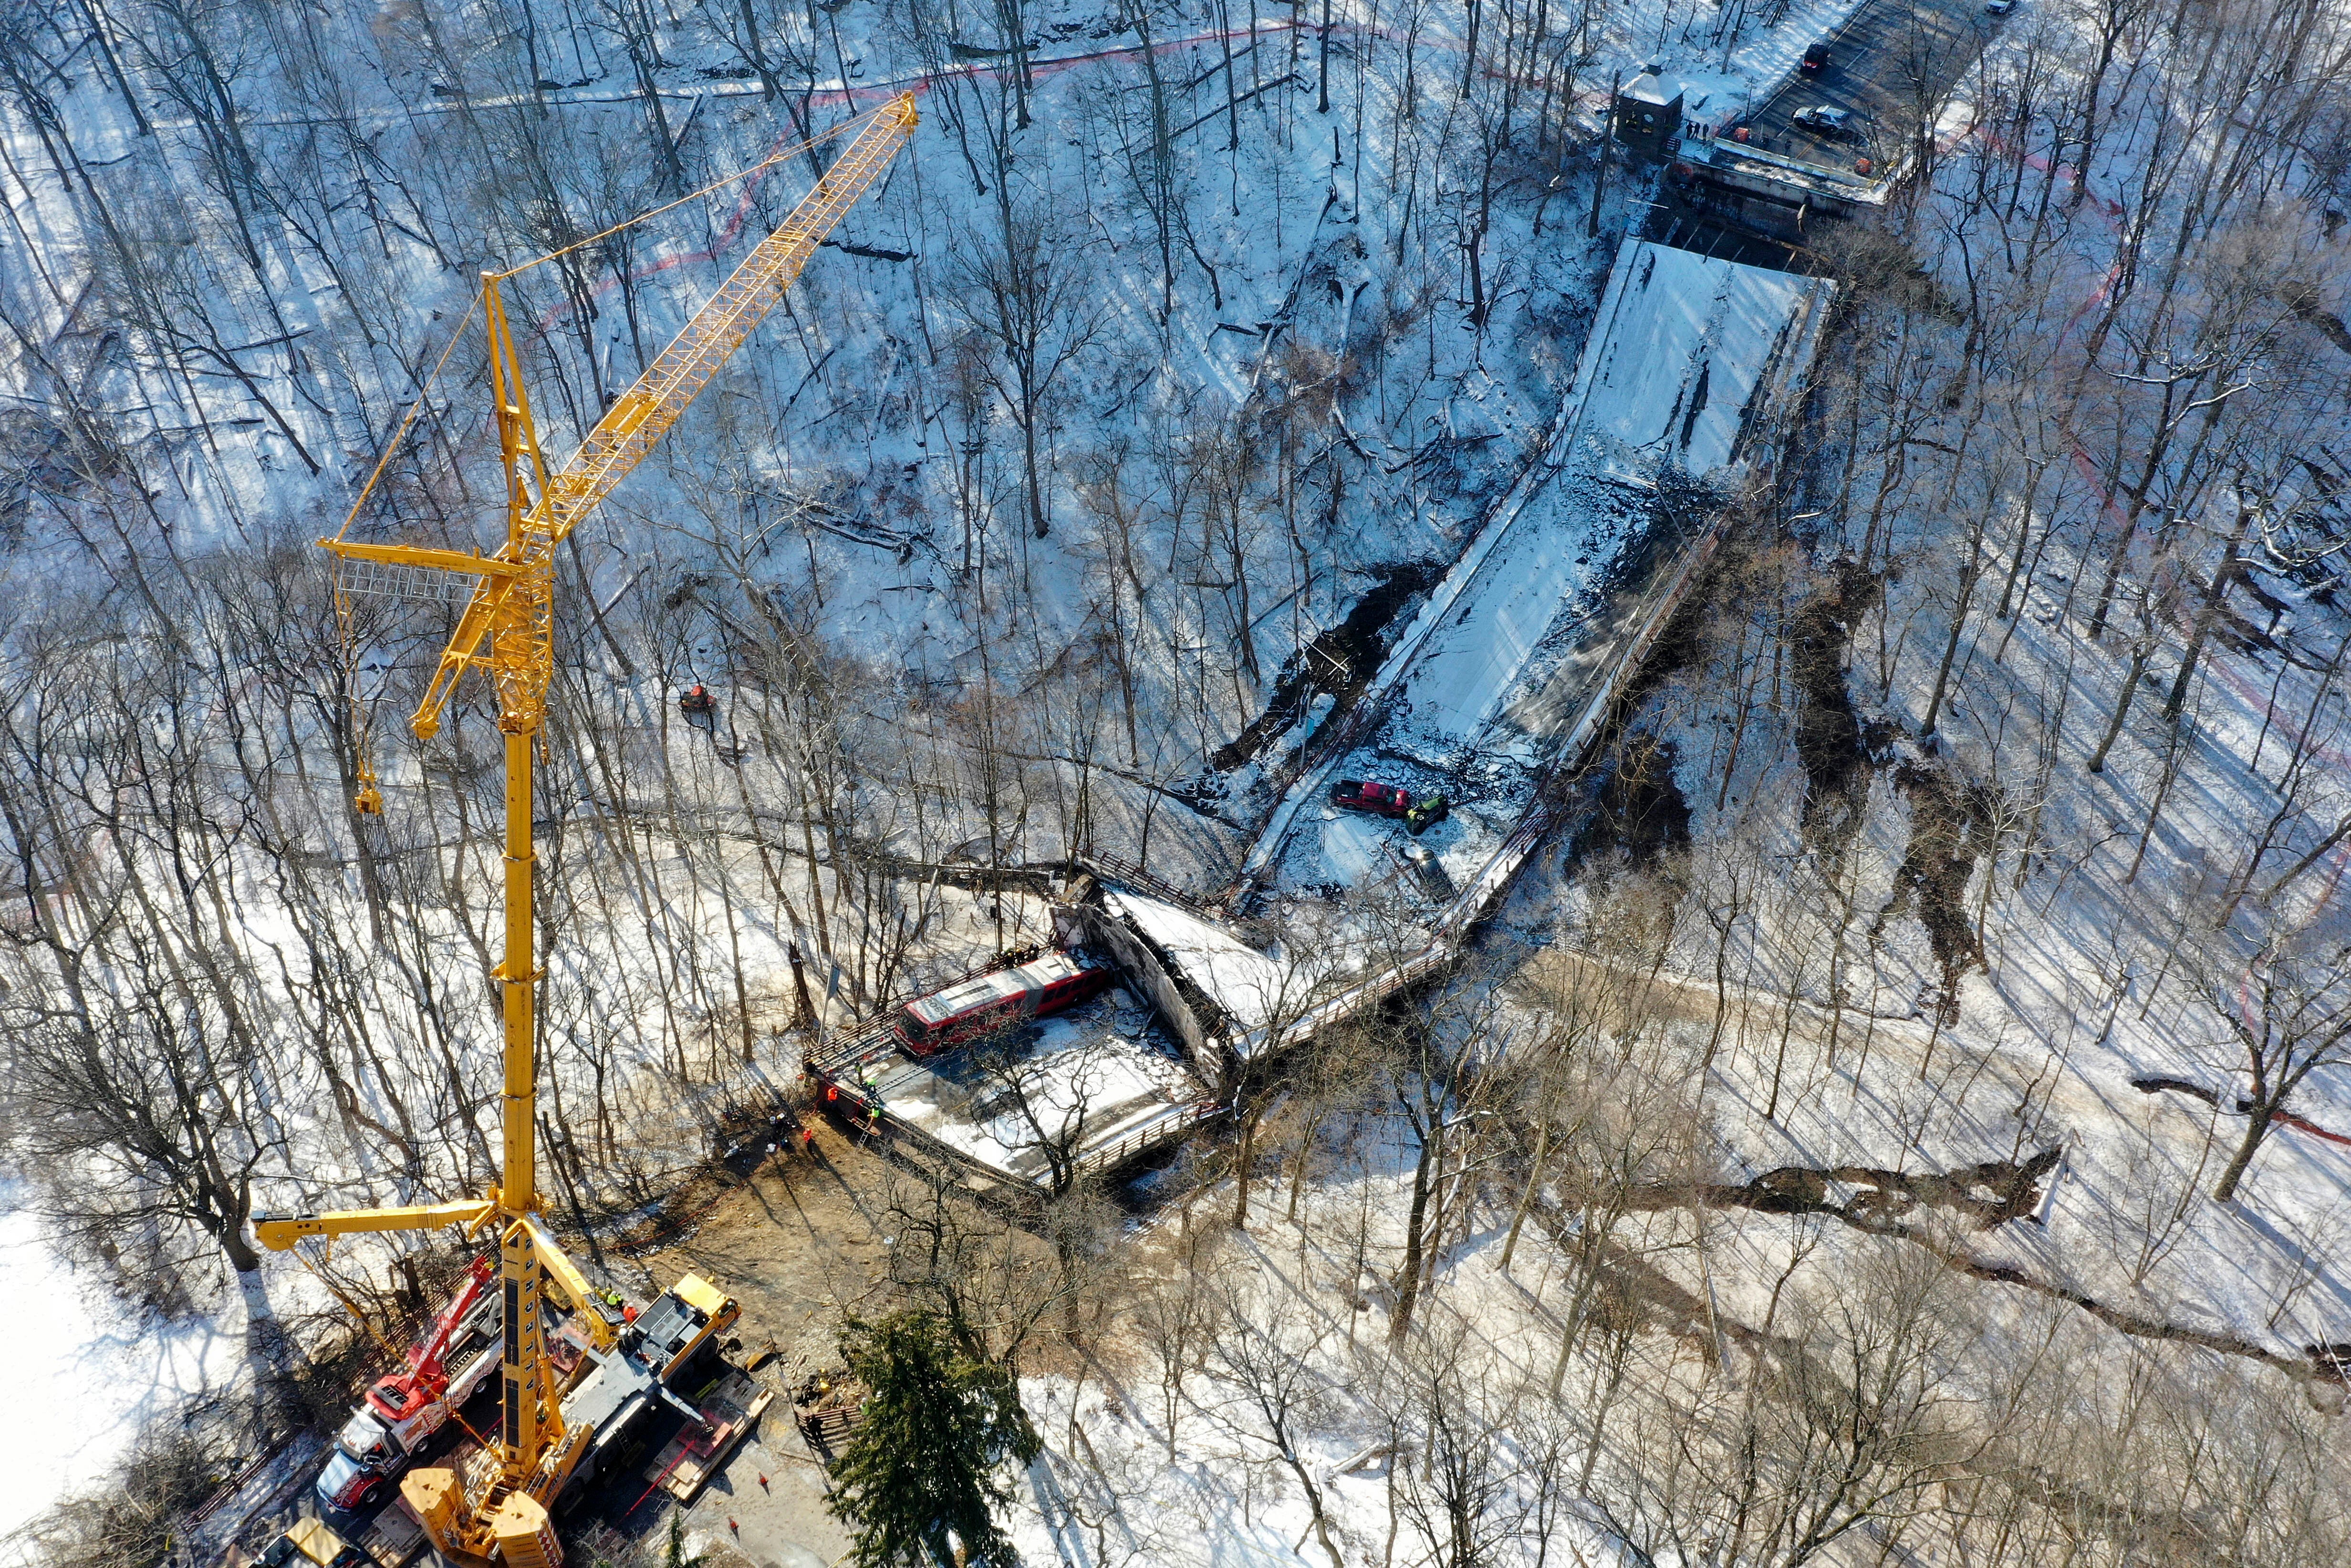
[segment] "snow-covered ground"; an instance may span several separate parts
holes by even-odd
[[[664,1160],[683,1160],[737,1082],[789,1081],[778,1042],[734,1078],[740,1026],[788,1017],[795,943],[836,1018],[852,1011],[866,922],[898,925],[907,972],[952,972],[1021,935],[1020,902],[893,878],[881,849],[916,864],[1050,861],[1094,836],[1199,887],[1246,841],[1250,779],[1232,780],[1231,821],[1158,794],[1255,716],[1269,671],[1334,622],[1375,568],[1447,559],[1554,432],[1595,313],[1599,256],[1571,240],[1588,186],[1556,141],[1498,167],[1507,182],[1466,252],[1478,154],[1433,93],[1464,40],[1455,6],[1400,37],[1391,19],[1342,7],[1332,113],[1312,104],[1318,39],[1289,20],[1241,36],[1209,6],[1163,17],[1148,56],[1102,11],[1040,5],[1034,91],[996,63],[946,62],[881,6],[829,11],[786,88],[818,123],[889,82],[925,88],[925,137],[715,392],[682,440],[616,497],[566,582],[567,671],[581,674],[545,776],[565,940],[549,958],[550,1073]],[[584,29],[542,38],[550,93],[517,79],[513,39],[460,29],[474,14],[225,8],[246,134],[266,173],[319,174],[277,209],[210,204],[195,123],[160,110],[141,137],[89,54],[9,104],[11,316],[28,326],[10,369],[57,409],[99,404],[136,470],[123,512],[143,564],[209,581],[208,542],[232,549],[229,576],[284,587],[264,551],[329,527],[459,316],[477,267],[673,194],[645,157],[648,100]],[[2097,561],[2060,545],[2004,661],[2077,708],[2039,737],[2017,695],[1965,666],[1944,746],[1979,770],[2045,750],[2065,760],[2055,789],[2015,797],[2046,821],[2032,875],[1979,866],[1991,966],[1938,1030],[1934,954],[1896,913],[1839,983],[1801,919],[1832,897],[1791,868],[1802,833],[1784,815],[1769,922],[1730,914],[1727,1042],[1688,1114],[1731,1182],[1779,1164],[1848,1161],[1896,1169],[2011,1156],[2062,1138],[2044,1234],[2011,1224],[1983,1255],[2291,1353],[2296,1336],[2345,1332],[2341,1155],[2281,1131],[2235,1207],[2210,1205],[2212,1118],[2122,1084],[2140,1071],[2227,1090],[2213,1023],[2166,967],[2201,844],[2236,841],[2273,796],[2232,762],[2309,695],[2266,656],[2214,655],[2195,721],[2202,727],[2145,870],[2134,865],[2168,760],[2158,736],[2126,736],[2105,784],[2079,777],[2083,714],[2112,700],[2124,664],[2058,593]],[[309,640],[330,619],[320,594],[256,632],[216,601],[180,631],[230,632],[202,659],[142,625],[120,645],[233,672],[172,714],[208,737],[283,735],[300,759],[205,756],[227,805],[214,949],[246,948],[248,1016],[272,1021],[270,1124],[296,1155],[264,1166],[264,1204],[358,1202],[469,1180],[482,1140],[455,1090],[494,1081],[465,887],[489,884],[478,759],[398,738],[397,681],[378,716],[392,826],[387,894],[362,892],[314,694],[333,687],[334,660],[256,674],[262,653]],[[1333,817],[1290,885],[1384,880],[1423,903],[1460,881],[1593,672],[1556,638],[1637,514],[1611,518],[1560,480],[1540,505],[1581,507],[1577,547],[1498,554],[1493,622],[1458,637],[1390,747],[1392,766],[1489,798],[1426,840],[1438,875],[1397,866],[1395,827]],[[18,1214],[0,1254],[11,1301],[36,1302],[26,1409],[72,1409],[0,1483],[0,1520],[93,1478],[131,1416],[224,1384],[244,1355],[234,1298],[181,1326],[117,1322],[44,1257]],[[799,163],[600,254],[572,280],[532,277],[515,303],[533,339],[535,389],[553,442],[705,292],[733,240],[774,221],[804,174]],[[1008,225],[1015,193],[1087,286],[1064,315],[1082,333],[1042,429],[1054,492],[1035,538],[970,268]],[[1759,31],[1754,7],[1653,0],[1604,8],[1573,83],[1586,110],[1607,76],[1656,57],[1703,118],[1768,91],[1852,7],[1800,0]],[[1304,1523],[1260,1443],[1202,1416],[1190,1467],[1145,1473],[1153,1438],[1095,1427],[1159,1561],[1290,1560]],[[1653,320],[1659,346],[1624,365],[1617,454],[1638,472],[1677,444],[1692,470],[1725,456],[1740,361],[1705,366],[1701,410],[1688,395],[1708,308]],[[665,40],[661,99],[690,159],[683,187],[768,153],[786,133],[709,26],[709,6]],[[68,542],[59,522],[90,500],[89,474],[11,514],[5,587],[68,618],[114,612],[121,557]],[[1719,704],[1651,716],[1677,743],[1683,792],[1710,843],[1737,828],[1713,804],[1802,795],[1770,723],[1740,747]],[[1768,1316],[1756,1283],[1784,1263],[1783,1220],[1743,1216],[1717,1228],[1718,1279],[1677,1221],[1636,1238],[1730,1312]],[[1855,632],[1889,671],[1871,714],[1913,724],[1948,629],[1923,588]],[[1234,509],[1245,534],[1220,554],[1169,500],[1241,425],[1286,456]],[[145,308],[209,335],[175,370],[91,291],[115,243],[79,191],[104,193],[131,254],[164,267]],[[425,464],[394,465],[399,525],[457,521],[443,459],[480,455],[479,387],[444,388]],[[1364,1279],[1333,1257],[1268,1340],[1357,1389],[1377,1366],[1319,1354],[1358,1335],[1350,1308]],[[745,626],[780,606],[820,693],[791,686],[773,725],[740,673]],[[1521,1327],[1482,1217],[1438,1294],[1499,1341]],[[1377,1273],[1393,1270],[1401,1207],[1393,1148],[1309,1209],[1324,1230],[1371,1206]],[[1698,1017],[1675,1025],[1682,1047],[1716,1031],[1706,911],[1696,894],[1664,972]],[[1891,901],[1913,803],[1881,776],[1861,841],[1863,901]],[[1146,57],[1175,93],[1176,214],[1154,234]],[[2123,209],[2106,197],[2059,218],[2091,316]],[[1330,1481],[1348,1543],[1372,1552],[1396,1476],[1373,1463]],[[1265,1007],[1266,977],[1227,946],[1171,936],[1238,1009]],[[1756,1009],[1750,991],[1845,1002],[1870,1067],[1807,1014]],[[671,694],[695,678],[725,689],[719,734],[673,736]],[[1357,1415],[1320,1423],[1308,1445],[1333,1468],[1370,1445]],[[1832,1303],[1838,1273],[1872,1248],[1838,1233],[1807,1279]],[[2294,891],[2295,915],[2339,904],[2344,852]],[[1510,915],[1531,944],[1565,928],[1544,883]],[[2099,191],[2129,189],[2140,136],[2098,148]],[[2154,1204],[2182,1216],[2151,1260],[2121,1257]],[[1010,694],[1076,695],[1031,726],[998,723]],[[339,1102],[318,1070],[320,1039],[387,1053],[351,1055]],[[1489,265],[1493,318],[1470,330],[1466,253]],[[1948,543],[1949,513],[1896,517],[1906,547]],[[2351,1123],[2343,1090],[2313,1086],[2313,1119]],[[413,1110],[412,1154],[365,1130]],[[543,153],[545,183],[507,177],[517,146]],[[393,650],[411,674],[438,641],[416,631]],[[302,695],[260,722],[246,705],[280,685]]]
[[[194,1394],[227,1390],[239,1381],[246,1358],[244,1302],[234,1291],[225,1293],[214,1312],[172,1323],[125,1308],[105,1281],[65,1265],[13,1182],[0,1186],[0,1297],[9,1303],[11,1358],[7,1391],[0,1408],[0,1563],[22,1561],[26,1546],[15,1533],[59,1498],[106,1483],[147,1422]]]
[[[1653,27],[1660,44],[1646,64],[1665,64],[1667,78],[1679,85],[1685,95],[1685,117],[1689,121],[1726,127],[1748,114],[1795,75],[1805,48],[1815,40],[1834,39],[1849,19],[1865,5],[1886,0],[1790,0],[1775,23],[1731,44],[1728,28],[1722,30],[1726,47],[1708,47],[1701,10],[1667,0],[1634,0],[1616,37],[1631,44]],[[1712,7],[1715,26],[1722,27],[1726,7]],[[1688,14],[1678,33],[1672,27],[1677,13]]]

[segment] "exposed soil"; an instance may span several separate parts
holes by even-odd
[[[1610,1242],[1603,1249],[1607,1271],[1594,1302],[1593,1319],[1600,1327],[1646,1321],[1694,1347],[1711,1363],[1718,1347],[1715,1333],[1760,1355],[1781,1359],[1808,1358],[1802,1335],[1766,1332],[1739,1322],[1674,1280],[1635,1249]],[[2151,1512],[2133,1498],[2115,1498],[2082,1490],[2026,1460],[2003,1455],[2004,1478],[2037,1488],[2045,1501],[2079,1520],[2099,1521],[2141,1544],[2163,1547],[2162,1560],[2220,1561],[2227,1555],[2227,1547],[2198,1517],[2176,1512]],[[2075,1301],[2123,1333],[2159,1339],[2220,1340],[2119,1313],[2080,1297]],[[2011,1270],[1951,1257],[1952,1267],[1977,1278],[2048,1291]],[[2212,1343],[2207,1347],[2273,1363],[2298,1379],[2305,1378],[2304,1367],[2236,1342]],[[1559,1243],[1570,1245],[1562,1212],[1538,1215]],[[1813,1364],[1823,1386],[1836,1386],[1837,1371]],[[1962,1468],[1974,1469],[1979,1461],[1962,1461]]]
[[[1335,703],[1323,723],[1326,728],[1349,710],[1384,657],[1388,632],[1403,610],[1439,579],[1444,567],[1431,561],[1407,561],[1379,568],[1379,580],[1357,601],[1339,625],[1323,632],[1285,663],[1266,709],[1233,740],[1210,754],[1211,767],[1228,772],[1250,760],[1276,737],[1300,720],[1318,696],[1328,693]]]
[[[1833,562],[1823,588],[1799,606],[1790,627],[1790,671],[1800,695],[1794,743],[1808,784],[1803,821],[1807,836],[1825,858],[1837,858],[1863,821],[1866,768],[1882,740],[1867,732],[1852,704],[1844,675],[1851,628],[1879,600],[1883,583],[1850,560]]]
[[[1938,1010],[1945,1024],[1956,1021],[1959,983],[1970,970],[1984,966],[1982,944],[1968,907],[1967,892],[1977,862],[1995,847],[1997,795],[1986,785],[1951,779],[1939,766],[1904,763],[1895,773],[1896,787],[1910,798],[1913,809],[1909,841],[1894,878],[1894,894],[1872,925],[1872,939],[1881,936],[1889,918],[1913,912],[1925,927],[1943,977]]]
[[[1629,736],[1615,755],[1596,802],[1596,810],[1576,854],[1580,858],[1621,847],[1635,868],[1649,869],[1667,852],[1686,848],[1690,841],[1690,810],[1677,780],[1677,756],[1672,742],[1644,732]]]
[[[2289,281],[2279,285],[2278,297],[2297,318],[2315,327],[2339,349],[2351,354],[2351,328],[2347,328],[2341,316],[2325,308],[2324,295],[2317,286],[2307,281]]]
[[[1635,1206],[1653,1210],[1684,1207],[1741,1207],[1762,1213],[1826,1215],[1857,1229],[1924,1246],[1956,1271],[1988,1282],[2012,1285],[2069,1303],[2127,1336],[2189,1344],[2271,1365],[2306,1388],[2342,1384],[2351,1374],[2351,1343],[2306,1345],[2297,1356],[2237,1335],[2184,1325],[2113,1306],[2072,1287],[2034,1277],[2014,1265],[1984,1260],[1947,1234],[1908,1222],[1920,1204],[1953,1209],[1983,1229],[2024,1218],[2042,1201],[2040,1180],[2056,1165],[2062,1151],[2053,1147],[2021,1162],[1993,1161],[1941,1174],[1912,1174],[1854,1167],[1776,1169],[1741,1186],[1698,1183],[1661,1183],[1635,1189]],[[1669,1332],[1703,1333],[1708,1310],[1629,1250],[1611,1248],[1611,1261],[1635,1277],[1627,1283],[1635,1295],[1672,1309]],[[1555,1236],[1576,1207],[1539,1205],[1536,1216]],[[1750,1343],[1771,1343],[1751,1329],[1722,1318],[1729,1337]],[[1834,1188],[1851,1186],[1853,1195],[1841,1197]]]
[[[2053,1146],[2021,1162],[1990,1161],[1944,1173],[1912,1173],[1859,1166],[1784,1167],[1763,1174],[1740,1187],[1711,1186],[1703,1189],[1703,1201],[1715,1206],[1737,1206],[1774,1213],[1813,1212],[1868,1224],[1898,1219],[1922,1205],[1945,1208],[1967,1218],[1977,1228],[1989,1229],[2024,1217],[2042,1202],[2041,1178],[2055,1166],[2063,1150]]]
[[[780,1375],[789,1382],[833,1359],[834,1339],[843,1311],[873,1301],[889,1277],[883,1218],[892,1168],[882,1155],[819,1118],[814,1149],[765,1159],[740,1183],[705,1206],[691,1228],[642,1257],[642,1265],[663,1286],[689,1270],[711,1278],[739,1301],[744,1313],[735,1333],[748,1356],[775,1352]]]

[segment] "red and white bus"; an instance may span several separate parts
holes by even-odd
[[[912,1055],[923,1056],[996,1032],[1019,1021],[1057,1012],[1094,998],[1113,984],[1114,973],[1107,964],[1092,957],[1056,949],[1027,963],[979,976],[901,1006],[893,1025],[896,1039]]]

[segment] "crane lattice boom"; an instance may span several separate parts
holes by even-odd
[[[539,620],[552,607],[544,586],[527,580],[552,572],[553,550],[653,448],[721,367],[782,298],[821,242],[887,169],[919,121],[913,94],[906,92],[876,111],[790,214],[735,271],[590,432],[569,460],[549,476],[499,552],[481,559],[435,551],[428,560],[407,548],[329,540],[327,547],[350,559],[423,564],[480,573],[479,580],[412,722],[419,736],[433,735],[458,675],[480,657],[483,639],[495,632],[489,660],[500,695],[502,728],[536,728],[551,674],[551,627]],[[510,421],[523,427],[505,455],[511,483],[525,455],[538,455],[526,402],[518,396],[500,408],[502,432]],[[518,392],[510,354],[501,355],[505,313],[491,300],[493,358]],[[492,296],[500,277],[486,279]]]

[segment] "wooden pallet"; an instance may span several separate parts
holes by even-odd
[[[730,1368],[695,1401],[702,1416],[699,1423],[689,1423],[656,1455],[643,1472],[648,1479],[683,1504],[689,1503],[711,1477],[719,1469],[776,1396],[738,1369]]]
[[[828,1469],[836,1462],[849,1439],[864,1423],[862,1405],[852,1403],[811,1410],[803,1408],[798,1415],[800,1429],[810,1448]]]

